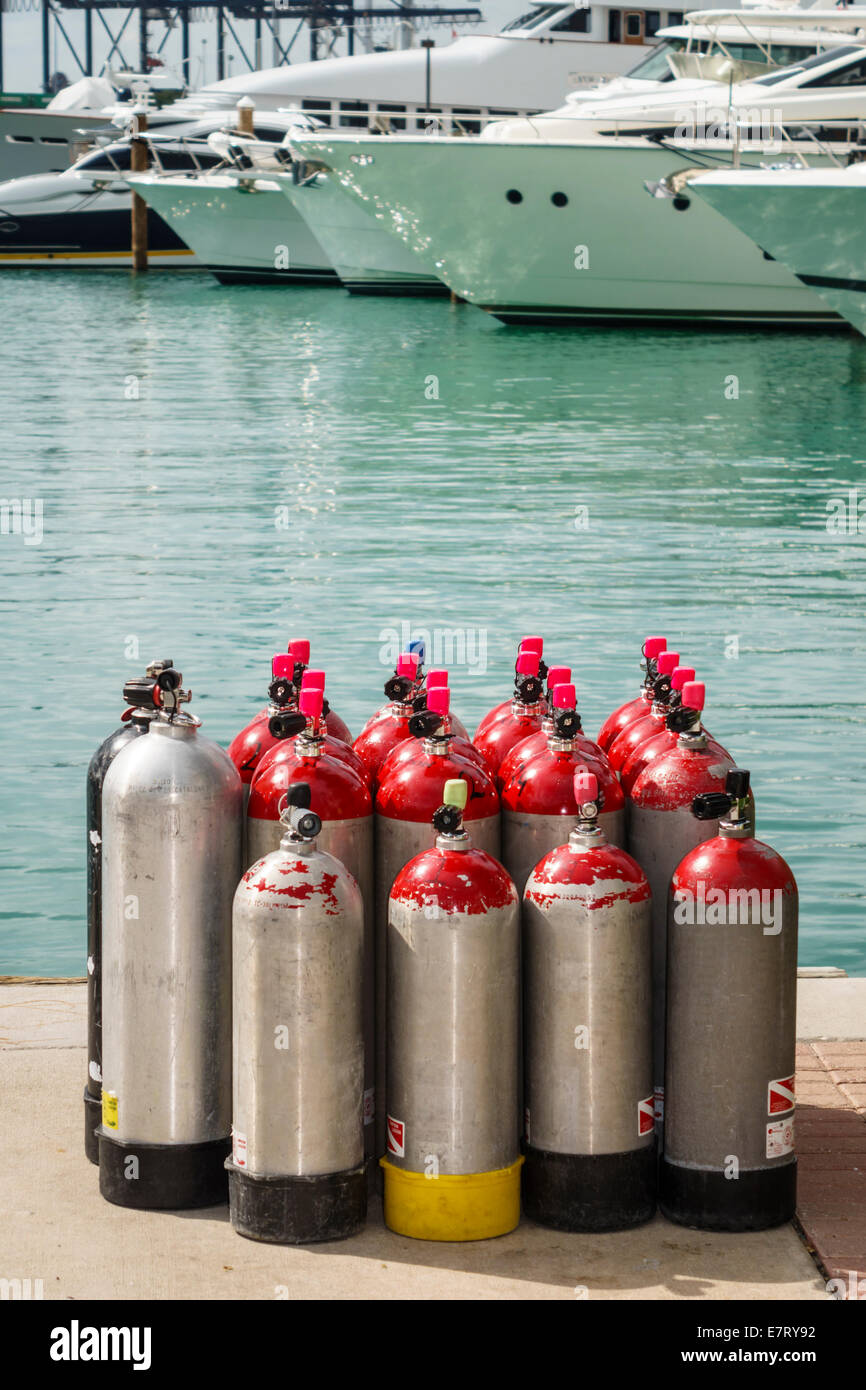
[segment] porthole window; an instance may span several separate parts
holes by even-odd
[[[567,195],[560,191],[557,191],[551,194],[551,201],[554,206],[559,207],[563,207],[567,205],[568,201]]]
[[[506,194],[506,197],[509,202],[513,204],[520,204],[523,200],[523,195],[519,190],[513,189],[509,189]]]

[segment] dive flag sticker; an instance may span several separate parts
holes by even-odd
[[[654,1098],[652,1095],[638,1102],[638,1133],[640,1137],[653,1131],[655,1117]]]
[[[768,1085],[768,1115],[780,1114],[795,1109],[795,1079],[793,1075],[782,1079],[771,1081]]]
[[[405,1127],[404,1122],[387,1115],[387,1150],[389,1154],[400,1157],[405,1157]]]

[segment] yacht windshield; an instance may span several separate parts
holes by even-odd
[[[639,78],[643,80],[651,80],[662,81],[671,79],[673,74],[667,60],[667,55],[683,51],[686,45],[686,40],[682,39],[661,41],[655,48],[634,67],[627,71],[626,76],[630,78]]]
[[[532,10],[507,24],[501,32],[532,29],[563,9],[561,4],[554,5],[543,5]]]
[[[792,77],[801,72],[833,62],[844,56],[863,53],[862,45],[848,45],[833,49],[830,53],[817,54],[797,64],[756,80],[754,85],[770,86]]]

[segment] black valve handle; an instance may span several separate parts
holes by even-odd
[[[271,702],[278,705],[287,705],[294,702],[297,693],[294,684],[286,677],[282,676],[273,679],[268,688],[268,694]]]
[[[692,812],[695,817],[701,820],[717,820],[731,809],[734,799],[724,792],[700,794],[694,798],[692,804]]]
[[[739,768],[732,768],[728,773],[726,779],[726,791],[733,800],[741,800],[748,797],[750,789],[750,770]]]
[[[181,673],[173,668],[169,667],[160,671],[157,675],[156,682],[161,691],[173,691],[179,689],[182,683],[183,678]]]
[[[289,787],[286,793],[286,801],[288,805],[303,809],[309,809],[311,805],[311,789],[309,784],[305,782],[299,782]]]
[[[543,693],[543,680],[542,676],[520,675],[515,679],[515,698],[523,704],[535,704],[540,700]]]
[[[268,730],[275,739],[282,739],[290,737],[303,731],[306,727],[306,717],[298,712],[276,713],[268,719]]]
[[[412,692],[414,684],[409,678],[404,676],[394,675],[385,683],[384,692],[387,698],[398,703],[405,703],[409,698]]]
[[[441,833],[452,833],[460,828],[462,821],[462,812],[461,808],[443,803],[434,813],[432,819],[434,827]]]
[[[437,713],[426,709],[413,714],[408,721],[408,729],[410,734],[417,738],[431,737],[442,724],[442,717]]]
[[[564,709],[557,709],[553,716],[554,729],[557,736],[563,739],[572,739],[581,732],[581,720],[577,710]]]
[[[688,731],[699,721],[700,711],[692,709],[687,706],[679,705],[673,709],[666,715],[665,722],[667,728],[672,732],[683,733]]]

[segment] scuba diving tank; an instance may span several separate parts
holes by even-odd
[[[124,683],[123,697],[127,707],[121,717],[121,726],[106,738],[94,754],[88,767],[86,800],[87,816],[87,1078],[84,1094],[85,1124],[85,1154],[92,1163],[98,1164],[98,1142],[95,1131],[101,1121],[102,1067],[101,981],[102,975],[101,904],[102,868],[102,788],[105,776],[113,760],[126,744],[146,732],[156,708],[154,690],[157,674],[173,667],[170,659],[152,662],[147,668],[145,677],[133,678]]]
[[[598,779],[600,804],[599,825],[612,845],[625,846],[625,807],[623,793],[603,754],[597,761],[589,759],[579,743],[580,719],[576,709],[576,696],[574,685],[558,685],[554,691],[553,732],[544,748],[525,763],[502,789],[502,860],[522,895],[529,874],[545,854],[563,843],[577,814],[577,805],[574,798],[574,775],[577,767],[588,766]]]
[[[414,755],[383,771],[375,797],[376,1051],[376,1090],[379,1097],[386,1095],[385,1023],[386,1017],[386,966],[388,898],[395,877],[409,860],[436,842],[431,817],[440,804],[442,788],[446,780],[463,778],[470,786],[463,819],[469,824],[476,847],[498,858],[500,846],[499,796],[487,771],[450,747],[453,741],[446,716],[440,715],[437,727],[414,741]],[[377,1153],[382,1156],[385,1140],[384,1109],[380,1106],[377,1113]],[[449,692],[440,689],[429,696],[437,703],[443,702]],[[437,712],[428,710],[423,717],[432,719]]]
[[[486,760],[491,775],[496,778],[503,760],[515,745],[539,730],[547,707],[543,700],[543,680],[539,677],[540,663],[537,653],[523,652],[517,657],[514,695],[510,709],[482,731],[477,732],[473,741]]]
[[[449,687],[449,671],[441,667],[428,671],[425,684],[425,698],[435,689]],[[450,716],[452,732],[462,740],[471,742],[469,734],[463,722],[456,716],[452,709]],[[429,698],[426,700],[429,707]]]
[[[689,809],[704,825],[718,821],[718,834],[690,851],[674,869],[668,901],[667,1024],[664,1151],[659,1172],[660,1208],[671,1220],[687,1226],[716,1231],[755,1231],[785,1223],[794,1217],[796,1193],[794,1138],[798,894],[791,868],[769,845],[756,841],[750,819],[749,772],[731,768],[723,791],[696,796]]]
[[[305,728],[305,720],[297,712],[297,693],[292,679],[294,660],[290,655],[279,653],[272,658],[272,677],[268,688],[269,704],[229,743],[228,754],[240,774],[244,789],[244,806],[248,799],[251,782],[262,758],[278,740],[269,727],[271,718],[280,714],[293,716],[295,733]]]
[[[685,728],[678,733],[675,745],[649,763],[631,785],[628,802],[628,849],[647,875],[653,900],[653,938],[654,1088],[657,1131],[661,1132],[664,1120],[665,973],[667,925],[667,892],[675,866],[692,848],[716,833],[716,826],[693,817],[691,807],[695,796],[724,790],[726,775],[733,765],[730,755],[720,753],[718,745],[712,744],[701,728],[699,708],[677,711]],[[704,704],[704,690],[701,683],[690,683],[698,688],[688,694],[693,706]]]
[[[292,786],[302,783],[310,787],[313,810],[322,822],[317,838],[320,848],[343,863],[359,885],[364,906],[365,949],[364,968],[364,1027],[366,1056],[364,1114],[369,1157],[373,1158],[373,1117],[375,1105],[374,964],[374,873],[373,806],[366,780],[332,751],[324,731],[322,688],[304,688],[299,696],[300,712],[306,719],[306,730],[287,742],[283,749],[275,749],[262,760],[251,787],[247,811],[247,867],[280,848],[284,832],[281,816],[285,796]],[[371,1180],[375,1180],[375,1168],[371,1163]]]
[[[543,652],[543,639],[539,636],[527,636],[521,640],[518,652],[518,658],[524,654],[536,654],[539,660],[539,664],[535,674],[543,681],[547,673],[547,668],[542,658]],[[497,705],[483,717],[476,729],[474,739],[486,734],[490,727],[500,719],[506,717],[511,713],[514,694],[509,699]],[[518,675],[517,662],[515,664],[515,683]]]
[[[658,673],[652,685],[652,702],[648,712],[631,722],[613,741],[607,749],[607,755],[611,768],[618,774],[634,750],[645,741],[664,729],[664,721],[671,704],[673,673],[679,666],[679,653],[666,651],[659,655],[657,662]]]
[[[310,641],[298,639],[290,642],[288,646],[288,655],[292,662],[291,680],[297,691],[301,690],[308,668],[310,657]],[[326,732],[331,736],[348,745],[352,744],[352,737],[347,725],[330,707],[329,702],[325,699],[324,706]]]
[[[525,1085],[523,1198],[526,1215],[544,1225],[567,1231],[622,1230],[649,1220],[655,1211],[656,1165],[652,1091],[652,920],[649,883],[639,865],[623,850],[610,845],[598,825],[596,774],[580,768],[573,777],[578,820],[566,843],[548,853],[530,874],[523,897],[523,933]]]
[[[641,743],[631,754],[620,770],[620,780],[627,797],[641,772],[658,756],[675,746],[679,734],[693,727],[695,713],[700,714],[705,703],[705,687],[703,683],[694,681],[694,674],[690,668],[677,667],[673,674],[669,708],[661,731]],[[731,756],[704,728],[707,739],[707,747],[725,757]]]
[[[599,732],[597,741],[602,750],[606,752],[614,740],[629,723],[649,712],[652,699],[652,684],[657,674],[656,659],[666,648],[666,639],[662,637],[647,637],[642,647],[642,665],[646,673],[639,696],[627,702],[612,713],[604,723]]]
[[[227,1161],[231,1222],[237,1232],[255,1240],[291,1244],[336,1240],[355,1234],[365,1222],[367,1194],[363,1127],[364,1051],[363,1020],[364,935],[363,906],[358,884],[342,862],[317,846],[322,820],[311,809],[311,788],[301,781],[287,790],[279,848],[248,868],[237,888],[233,910],[233,1066],[232,1157]]]
[[[143,1209],[175,1209],[213,1205],[227,1199],[225,1160],[228,1153],[231,1111],[231,907],[240,872],[243,795],[239,773],[222,748],[199,735],[200,721],[179,708],[190,699],[176,670],[158,674],[159,704],[146,736],[132,741],[114,758],[103,783],[103,990],[102,1125],[98,1128],[100,1192],[111,1203]]]
[[[328,732],[327,705],[324,694],[324,673],[308,671],[302,677],[300,686],[291,705],[280,709],[269,717],[268,724],[269,734],[273,740],[271,747],[261,757],[254,772],[253,781],[265,764],[270,765],[293,755],[293,738],[308,729],[308,720],[298,708],[300,697],[306,690],[318,689],[322,697],[322,716],[319,722],[317,737],[321,742],[323,750],[332,757],[351,768],[366,785],[369,781],[366,768],[352,746]]]
[[[392,750],[409,737],[408,722],[414,711],[424,706],[417,653],[403,653],[398,658],[394,674],[385,683],[384,692],[389,702],[368,721],[354,742],[353,749],[363,764],[372,785],[377,778],[380,767]]]
[[[447,779],[441,801],[431,815],[434,844],[408,862],[399,872],[389,894],[387,1021],[388,1060],[384,1211],[387,1227],[399,1234],[426,1240],[477,1240],[505,1234],[518,1224],[520,1208],[520,1166],[518,1116],[519,903],[513,882],[494,857],[475,846],[461,819],[469,788],[467,780]]]
[[[546,749],[550,738],[555,735],[554,716],[555,712],[554,695],[556,687],[561,684],[569,686],[573,690],[570,667],[551,667],[549,672],[547,698],[548,709],[542,721],[541,728],[514,746],[501,763],[497,777],[497,785],[501,791],[508,781],[536,754]],[[600,763],[607,768],[606,756],[595,742],[589,739],[580,729],[575,737],[575,749],[583,754],[583,760],[592,765]]]
[[[427,707],[414,713],[408,721],[408,737],[394,748],[380,766],[378,780],[384,780],[394,769],[416,757],[418,752],[418,740],[434,736],[441,730],[441,736],[449,739],[450,752],[460,754],[484,772],[488,772],[487,762],[482,753],[467,739],[456,732],[450,710],[450,690],[446,687],[435,687],[426,694]]]

